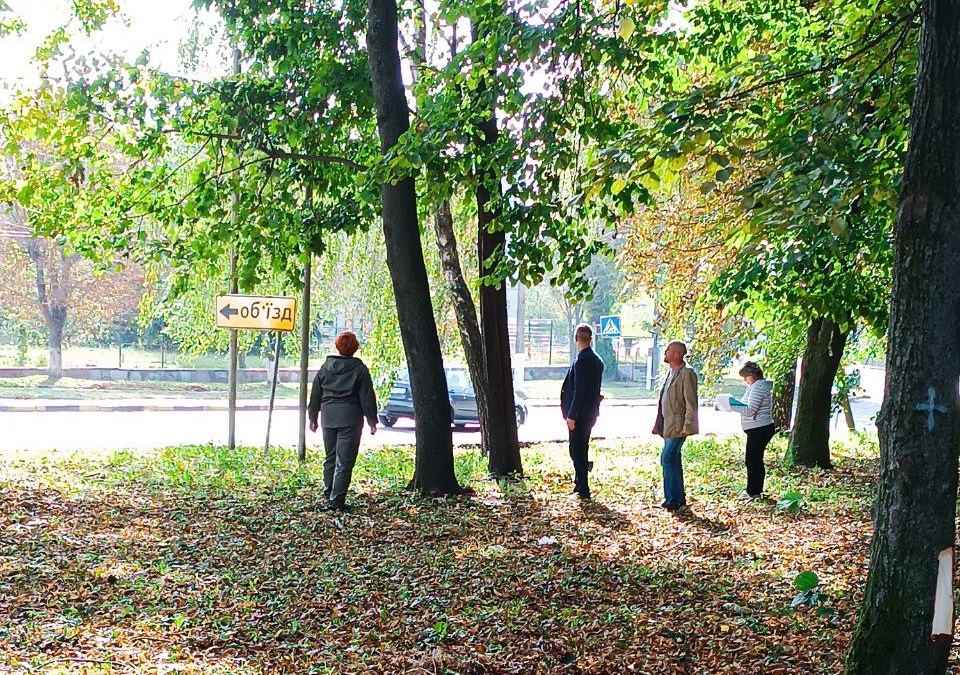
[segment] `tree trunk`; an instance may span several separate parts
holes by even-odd
[[[486,440],[489,457],[488,465],[491,476],[504,477],[523,474],[517,428],[507,311],[506,286],[504,281],[493,278],[494,283],[482,283],[479,290],[480,304],[480,319],[490,414],[486,426]],[[476,192],[478,219],[478,250],[480,274],[482,280],[494,271],[498,257],[504,254],[506,242],[505,234],[496,223],[497,213],[490,208],[492,184],[499,193],[500,175],[489,172],[479,174]],[[477,126],[480,134],[479,147],[494,146],[498,137],[498,129],[492,103],[485,120]],[[480,100],[485,100],[486,84],[482,80],[477,89]]]
[[[796,464],[821,467],[827,469],[832,468],[830,456],[829,437],[832,402],[832,388],[839,366],[847,336],[836,323],[821,317],[812,320],[807,332],[807,341],[802,363],[795,424],[791,436],[789,454]]]
[[[488,391],[489,414],[485,424],[487,450],[489,454],[488,466],[491,476],[504,477],[522,474],[514,397],[506,301],[506,286],[501,282],[496,286],[485,284],[480,286],[480,316],[482,331],[484,360]],[[477,188],[478,211],[480,215],[478,245],[483,277],[489,272],[488,265],[484,263],[498,247],[502,250],[505,240],[504,232],[489,232],[485,229],[492,218],[486,207],[490,196],[483,186]]]
[[[381,185],[382,216],[388,267],[395,294],[401,335],[409,371],[416,421],[416,462],[411,487],[425,494],[456,494],[463,491],[455,476],[452,443],[450,406],[439,341],[420,241],[414,180],[408,177],[396,182]],[[382,153],[387,154],[409,128],[409,110],[404,91],[398,47],[397,5],[395,0],[369,0],[367,50]]]
[[[38,303],[46,326],[48,349],[48,382],[53,383],[62,377],[62,354],[63,332],[68,312],[70,293],[70,277],[73,264],[77,259],[77,255],[67,255],[61,247],[55,243],[37,238],[27,239],[26,249],[35,267],[35,274]]]
[[[522,474],[513,385],[505,283],[501,281],[495,284],[482,283],[479,292],[484,361],[488,391],[489,415],[485,425],[487,450],[489,454],[488,466],[491,476],[502,477]],[[502,255],[505,245],[505,232],[493,230],[495,215],[489,208],[491,195],[481,176],[476,192],[478,215],[478,251],[481,279],[491,273],[496,265],[496,256]],[[485,145],[491,145],[496,141],[497,129],[495,120],[492,115],[481,126]]]
[[[789,431],[792,424],[792,413],[796,384],[796,374],[797,362],[795,358],[790,367],[780,376],[775,379],[775,388],[772,414],[775,426],[778,430]]]
[[[45,322],[47,333],[49,362],[48,367],[48,381],[53,382],[58,380],[62,377],[63,369],[62,355],[63,337],[63,331],[67,315],[67,307],[53,306],[45,316]]]
[[[849,396],[845,396],[842,401],[841,405],[845,420],[846,425],[849,431],[856,431],[856,427]]]
[[[440,205],[434,217],[434,225],[443,276],[452,296],[461,341],[470,377],[474,388],[481,429],[482,454],[489,454],[486,440],[490,435],[490,415],[487,386],[483,358],[483,346],[476,308],[461,267],[453,225],[453,220],[449,201],[444,200]]]
[[[958,472],[958,378],[960,374],[960,183],[960,28],[960,4],[945,0],[924,0],[917,86],[911,114],[911,131],[895,231],[895,254],[886,375],[886,394],[879,420],[881,459],[869,572],[861,611],[845,666],[847,675],[932,675],[946,671],[953,630],[953,562]]]

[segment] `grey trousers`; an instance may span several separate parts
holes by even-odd
[[[357,459],[362,430],[362,422],[356,426],[346,427],[322,427],[322,436],[326,454],[324,462],[324,494],[329,505],[336,507],[343,506],[351,480],[353,468]]]

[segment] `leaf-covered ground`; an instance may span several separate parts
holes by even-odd
[[[629,443],[599,443],[593,480],[596,502],[583,505],[568,498],[571,480],[564,446],[544,445],[525,449],[526,482],[504,486],[483,479],[482,462],[472,450],[458,455],[458,474],[476,490],[471,498],[418,500],[402,489],[412,470],[412,448],[383,449],[361,457],[353,486],[355,513],[336,515],[323,512],[318,463],[301,472],[289,459],[263,460],[258,450],[187,446],[140,457],[127,453],[97,458],[9,458],[0,465],[0,664],[0,672],[51,673],[747,673],[839,673],[852,625],[868,558],[869,510],[876,468],[875,446],[842,449],[835,472],[789,472],[772,465],[767,489],[775,497],[794,490],[802,497],[797,510],[777,508],[775,500],[741,502],[740,443],[706,439],[684,449],[691,510],[678,516],[659,510],[657,448]],[[822,596],[814,606],[791,607],[798,573],[815,571]]]

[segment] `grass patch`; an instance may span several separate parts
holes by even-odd
[[[791,491],[802,496],[796,511],[778,510],[773,499],[743,503],[735,497],[743,489],[742,440],[688,441],[683,454],[691,509],[676,516],[659,509],[659,446],[607,441],[595,448],[591,505],[569,500],[572,473],[563,443],[524,448],[525,478],[513,484],[489,481],[476,448],[456,451],[458,477],[475,490],[472,497],[421,499],[403,490],[413,471],[412,448],[381,448],[360,455],[351,492],[355,513],[337,516],[322,511],[322,465],[298,466],[290,451],[192,446],[94,456],[40,457],[0,461],[0,617],[0,672],[368,673],[606,673],[621,672],[682,673],[839,673],[864,575],[876,458],[867,441],[838,449],[836,471],[792,471],[774,461],[783,448],[771,448],[767,492],[774,498]],[[814,571],[831,612],[803,605],[792,608],[798,574]]]

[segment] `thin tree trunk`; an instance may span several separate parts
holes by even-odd
[[[847,336],[836,323],[821,317],[812,320],[807,332],[807,342],[802,361],[795,425],[791,435],[789,454],[796,464],[832,469],[830,456],[829,437],[832,402],[832,389],[842,356]]]
[[[778,430],[789,431],[792,424],[792,412],[796,386],[796,378],[797,360],[794,359],[790,367],[776,380],[772,413],[775,426]]]
[[[960,194],[960,40],[960,3],[946,0],[925,0],[922,5],[923,16],[917,86],[911,114],[911,130],[895,230],[895,252],[886,375],[886,394],[879,420],[881,459],[869,572],[860,614],[846,662],[847,675],[934,675],[946,672],[953,632],[953,578],[958,480],[958,379],[960,375]]]
[[[855,431],[856,427],[849,396],[845,396],[842,401],[841,405],[847,428],[851,431]]]
[[[523,475],[517,428],[507,310],[506,287],[504,280],[489,277],[495,270],[498,258],[503,255],[506,247],[506,236],[496,222],[498,214],[496,207],[491,208],[491,190],[499,191],[501,175],[488,170],[477,175],[476,197],[478,216],[478,254],[480,277],[494,283],[482,283],[479,290],[480,318],[486,379],[488,387],[489,419],[486,424],[486,440],[490,475],[497,477]],[[499,135],[492,96],[488,98],[486,81],[481,81],[477,88],[477,96],[482,105],[489,105],[489,111],[477,128],[480,148],[494,146]],[[474,40],[478,40],[479,32],[474,24]]]
[[[454,472],[450,406],[439,341],[420,241],[414,180],[409,177],[381,185],[382,216],[388,266],[395,294],[401,335],[409,370],[416,421],[416,462],[411,487],[425,494],[456,494],[462,491]],[[397,6],[395,0],[369,0],[367,50],[382,153],[387,154],[409,128],[409,109],[405,97],[398,46]]]
[[[490,426],[491,420],[487,381],[484,363],[483,346],[476,306],[465,279],[459,256],[451,208],[449,199],[443,199],[434,215],[434,227],[443,277],[452,297],[459,333],[468,371],[474,390],[481,432],[481,453],[488,456],[488,439],[491,433]],[[412,70],[413,82],[418,80],[420,67],[427,62],[427,9],[425,3],[418,3],[415,13],[416,50]],[[452,59],[457,53],[456,27],[454,23],[454,39],[450,42]]]
[[[486,440],[490,433],[489,427],[491,419],[488,398],[488,390],[483,360],[483,346],[476,308],[474,301],[464,277],[459,257],[449,201],[444,200],[440,205],[434,217],[434,226],[443,276],[452,296],[461,341],[469,373],[475,392],[481,431],[481,441],[483,454],[488,454],[487,444]]]

